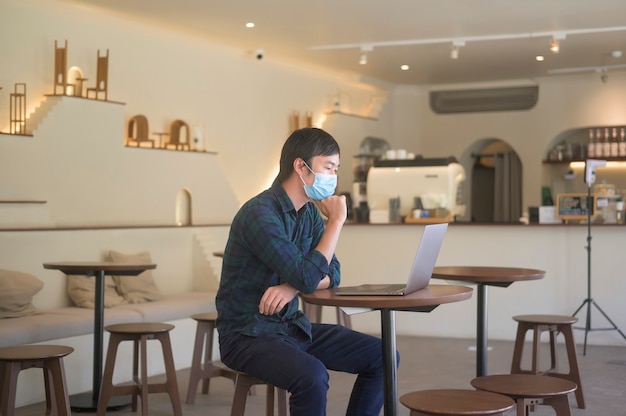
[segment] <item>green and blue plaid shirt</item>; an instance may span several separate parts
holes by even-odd
[[[216,299],[218,315],[217,328],[222,335],[234,332],[255,336],[273,333],[287,334],[288,327],[294,325],[299,327],[311,338],[310,323],[299,309],[297,296],[279,312],[271,316],[259,314],[259,301],[268,287],[288,283],[301,292],[312,293],[327,274],[331,280],[331,287],[338,287],[340,280],[340,265],[335,256],[329,266],[324,255],[315,249],[324,231],[324,223],[318,210],[312,202],[308,202],[297,212],[290,199],[279,182],[275,182],[272,187],[246,202],[233,219],[228,240],[224,253],[220,284]]]

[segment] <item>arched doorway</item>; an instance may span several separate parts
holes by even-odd
[[[462,163],[468,173],[468,180],[471,185],[468,197],[470,209],[466,219],[473,222],[502,222],[506,223],[518,222],[522,214],[522,166],[520,158],[512,147],[503,140],[494,138],[478,140],[465,152],[462,158]]]

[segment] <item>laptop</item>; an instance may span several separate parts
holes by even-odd
[[[352,295],[367,296],[371,295],[400,296],[406,295],[422,289],[429,284],[432,274],[448,225],[448,223],[427,225],[424,230],[419,247],[415,256],[411,270],[406,284],[366,284],[355,286],[338,287],[333,290],[336,295]]]

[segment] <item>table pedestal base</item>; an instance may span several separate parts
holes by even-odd
[[[86,392],[70,396],[70,407],[73,412],[84,413],[96,413],[97,409],[97,400],[94,400],[93,394],[90,392]],[[128,395],[126,396],[113,396],[109,401],[107,407],[107,411],[117,411],[132,404],[132,397]]]

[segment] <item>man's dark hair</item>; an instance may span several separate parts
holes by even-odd
[[[280,160],[280,168],[277,179],[281,183],[289,177],[293,171],[293,161],[297,158],[301,158],[311,167],[312,158],[318,156],[323,156],[340,155],[340,150],[339,145],[333,137],[328,133],[321,129],[312,127],[308,127],[294,131],[288,138],[282,148]]]

